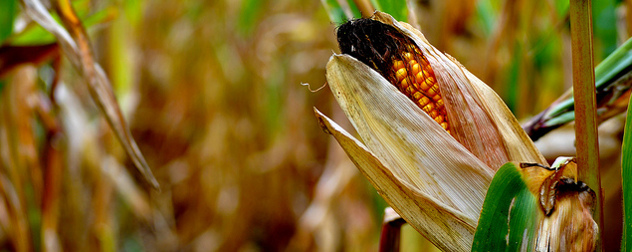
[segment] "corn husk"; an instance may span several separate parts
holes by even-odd
[[[507,161],[517,161],[547,164],[501,99],[488,87],[451,57],[438,51],[427,42],[421,33],[405,23],[399,23],[387,14],[376,12],[373,18],[384,23],[392,25],[406,35],[412,38],[427,58],[435,72],[444,98],[451,126],[452,136],[377,72],[349,55],[333,55],[327,65],[327,80],[334,96],[364,142],[355,139],[318,111],[316,113],[324,129],[335,137],[353,161],[379,192],[399,214],[417,230],[437,246],[445,251],[466,251],[470,248],[486,192],[495,171]]]
[[[599,229],[597,222],[592,218],[592,214],[595,198],[594,192],[581,182],[577,183],[577,165],[574,159],[566,157],[559,157],[554,164],[555,170],[552,174],[543,181],[538,195],[545,215],[541,215],[538,224],[536,246],[536,250],[541,251],[595,251]],[[568,178],[575,187],[572,189],[561,189],[563,183],[561,178]],[[583,184],[584,188],[577,187],[578,184]]]

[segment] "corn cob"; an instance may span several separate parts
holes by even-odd
[[[415,102],[418,106],[438,123],[449,133],[449,124],[447,118],[447,113],[440,92],[438,83],[433,70],[425,56],[414,46],[410,46],[414,53],[408,52],[404,52],[402,55],[403,60],[393,59],[392,70],[397,78],[391,79],[391,83],[395,85],[399,90]]]
[[[377,71],[394,85],[447,131],[450,132],[447,113],[434,72],[427,59],[412,40],[393,27],[375,20],[367,19],[360,19],[350,21],[340,26],[337,33],[339,45],[343,53],[348,54],[363,62]]]

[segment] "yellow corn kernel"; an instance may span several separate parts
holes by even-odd
[[[439,99],[435,101],[438,109],[439,109],[443,108],[444,104],[443,100],[439,98]]]
[[[401,68],[397,70],[396,74],[397,82],[399,82],[403,80],[405,77],[406,79],[407,74],[407,70],[405,68]]]
[[[427,68],[427,69],[429,76],[434,76],[434,72],[432,68],[428,67],[430,68]]]
[[[414,81],[413,84],[414,88],[418,91],[423,91],[420,86],[420,83],[416,81]]]
[[[421,66],[415,61],[410,61],[415,63],[410,66],[412,66],[411,68],[411,72],[413,75],[417,75],[421,70]]]
[[[416,74],[415,77],[415,81],[419,83],[423,83],[425,80],[424,76],[423,76],[422,72],[420,72]]]
[[[392,67],[396,72],[399,69],[401,69],[405,67],[404,62],[400,60],[395,60],[393,63],[393,67]]]
[[[444,122],[440,124],[443,128],[449,131],[448,128],[448,123],[446,122]]]
[[[419,87],[428,94],[428,92],[430,89],[432,84],[427,82],[428,81],[423,81],[419,83]]]
[[[434,117],[434,120],[438,123],[442,123],[443,121],[443,116],[441,115],[436,115],[438,116]]]
[[[403,90],[404,90],[408,89],[409,85],[409,82],[407,78],[405,78],[401,80],[400,84],[400,88]]]
[[[408,66],[411,67],[415,64],[418,64],[416,60],[414,59],[412,59],[408,61]]]
[[[429,72],[427,68],[424,68],[422,71],[422,73],[424,77],[424,79],[430,77]]]
[[[421,106],[421,107],[425,106],[430,103],[430,99],[428,97],[424,96],[419,100],[419,104],[417,104]],[[418,92],[418,93],[422,94],[419,92]]]
[[[421,92],[415,92],[414,94],[413,92],[413,97],[415,101],[419,101],[421,99],[425,97]]]
[[[414,94],[412,93],[416,92],[414,87],[412,86],[410,86],[407,88],[406,89],[407,94]]]
[[[431,113],[429,112],[435,109],[435,107],[434,103],[428,103],[427,105],[422,108],[422,110],[423,110],[427,113]]]
[[[441,96],[438,94],[436,94],[436,95],[432,97],[433,101],[438,102],[440,100],[442,100]]]
[[[434,91],[436,93],[438,94],[435,96],[439,96],[438,92],[439,94],[438,86],[436,85],[432,85],[434,86],[430,87],[430,90]]]
[[[413,60],[413,56],[412,54],[408,52],[404,52],[403,55],[404,58],[407,62],[411,60],[412,58]]]
[[[435,90],[431,88],[427,88],[427,90],[425,90],[427,95],[428,95],[434,98],[434,96],[438,95]],[[426,83],[426,85],[430,83],[424,82],[425,85]]]

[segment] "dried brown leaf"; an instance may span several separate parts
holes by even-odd
[[[23,5],[27,14],[45,29],[55,35],[62,48],[64,55],[68,57],[73,66],[82,74],[85,80],[91,96],[115,133],[117,137],[140,173],[148,184],[157,189],[160,187],[157,182],[131,134],[112,90],[111,85],[103,70],[97,62],[95,62],[88,37],[82,25],[68,1],[58,1],[58,11],[63,22],[69,30],[67,30],[56,22],[47,11],[40,1],[34,0],[23,0]]]

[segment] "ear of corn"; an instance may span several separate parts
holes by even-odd
[[[334,136],[357,166],[393,208],[416,229],[444,251],[470,251],[476,225],[487,189],[497,168],[508,161],[513,160],[548,165],[500,98],[488,87],[455,60],[430,45],[420,32],[406,24],[397,22],[387,14],[376,12],[371,19],[352,20],[365,25],[355,26],[342,25],[338,29],[338,41],[343,55],[333,55],[327,65],[327,81],[335,98],[363,141],[357,140],[319,113],[319,118],[324,130]],[[435,120],[440,114],[439,110],[423,110],[431,101],[435,109],[444,107],[444,118],[449,134]],[[421,72],[424,84],[429,79],[428,90],[417,82],[416,75]],[[440,87],[433,90],[435,80]]]
[[[484,199],[484,193],[493,175],[492,170],[470,152],[416,105],[398,91],[397,87],[367,65],[348,55],[333,55],[327,66],[327,80],[334,96],[364,142],[343,140],[349,133],[341,133],[340,127],[323,117],[319,117],[324,129],[335,137],[361,171],[365,174],[390,205],[417,230],[445,251],[469,251],[478,215]],[[440,237],[451,237],[451,242],[443,243]]]

